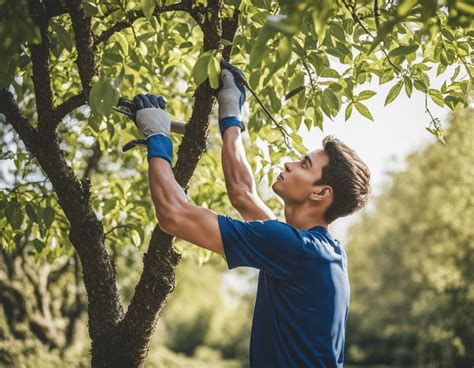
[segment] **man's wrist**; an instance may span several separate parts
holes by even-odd
[[[153,157],[160,157],[168,161],[171,167],[172,163],[172,157],[173,145],[171,139],[166,135],[161,133],[159,134],[155,134],[147,137],[146,142],[147,140],[147,147],[148,153],[147,157],[148,161]]]
[[[219,119],[219,127],[221,135],[223,138],[225,130],[232,126],[236,126],[240,127],[241,131],[245,131],[245,127],[242,121],[232,116],[231,116]]]

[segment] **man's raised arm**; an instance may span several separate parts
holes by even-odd
[[[242,114],[241,109],[245,99],[245,87],[235,80],[233,74],[229,71],[223,68],[221,77],[222,81],[222,88],[219,92],[218,96],[219,110],[219,124],[221,135],[223,139],[222,156],[222,163],[227,191],[232,205],[239,213],[245,221],[258,220],[274,219],[275,217],[271,210],[266,206],[257,193],[255,180],[252,173],[251,168],[247,160],[243,143],[241,131],[245,130],[242,120]]]
[[[176,181],[171,167],[172,143],[168,136],[170,129],[170,119],[165,110],[165,102],[163,98],[148,94],[148,95],[139,95],[134,98],[134,102],[137,108],[136,123],[146,137],[147,144],[149,169],[149,180],[151,193],[155,208],[155,212],[161,229],[166,232],[177,237],[224,256],[224,249],[219,227],[217,214],[207,209],[188,203],[184,192]]]

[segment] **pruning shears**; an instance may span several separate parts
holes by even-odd
[[[135,122],[136,107],[133,101],[124,97],[120,97],[116,107],[112,109],[123,114],[127,116]],[[186,129],[185,123],[171,120],[170,131],[176,133],[180,134],[184,134]],[[146,139],[134,139],[124,145],[121,152],[125,152],[136,146],[141,145],[146,146]]]

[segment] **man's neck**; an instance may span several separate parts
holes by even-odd
[[[325,221],[322,210],[310,208],[304,206],[300,206],[294,207],[285,205],[284,211],[286,223],[293,226],[298,229],[302,229],[306,230],[312,228],[316,226],[322,226],[327,228],[329,224]]]

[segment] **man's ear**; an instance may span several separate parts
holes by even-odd
[[[332,186],[324,185],[322,186],[316,186],[310,196],[310,200],[319,201],[323,201],[331,198],[333,194]]]

